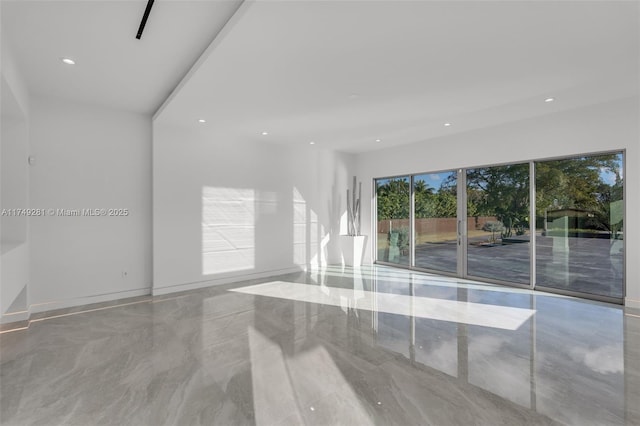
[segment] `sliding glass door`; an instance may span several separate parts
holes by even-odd
[[[623,298],[624,207],[623,190],[624,179],[623,156],[621,153],[587,156],[536,162],[537,235],[536,242],[536,285],[571,292],[584,293],[615,298]]]
[[[457,173],[453,171],[418,175],[413,177],[414,207],[415,267],[455,273],[457,272]]]
[[[530,213],[529,162],[499,166],[470,169],[466,170],[467,212],[467,275],[522,284],[530,284],[530,252],[529,217]]]
[[[376,180],[377,228],[377,260],[385,262],[404,265],[410,265],[410,211],[411,207],[410,198],[410,178],[407,176]]]
[[[377,226],[377,261],[493,282],[543,288],[560,292],[587,296],[604,300],[621,301],[624,296],[624,153],[616,152],[555,159],[410,175],[376,180]]]

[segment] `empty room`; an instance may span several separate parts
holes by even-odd
[[[215,0],[0,0],[0,213],[0,425],[478,425],[640,425],[640,29],[640,1]]]

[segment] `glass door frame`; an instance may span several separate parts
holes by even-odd
[[[617,304],[624,304],[624,299],[626,295],[626,267],[622,273],[622,298],[562,289],[537,284],[536,253],[536,163],[558,159],[563,159],[620,153],[622,157],[622,166],[626,175],[626,149],[619,149],[538,159],[521,162],[510,162],[430,172],[406,174],[388,177],[372,178],[372,185],[373,192],[372,208],[372,241],[375,252],[374,264],[378,264],[440,275],[472,280],[511,287],[542,291]],[[468,169],[528,163],[529,169],[529,284],[519,283],[509,281],[469,275],[467,263],[468,255],[467,190],[466,173]],[[415,266],[415,202],[414,179],[418,175],[456,170],[457,176],[457,269],[456,273]],[[408,176],[410,193],[409,220],[409,265],[399,264],[378,260],[377,180],[399,178]],[[623,218],[626,223],[627,185],[623,185]],[[627,241],[623,238],[623,266],[627,261]]]
[[[372,179],[372,192],[373,196],[372,205],[372,221],[371,232],[374,237],[372,239],[372,247],[375,255],[374,260],[374,264],[397,267],[412,270],[459,278],[467,278],[461,274],[461,266],[466,262],[462,262],[462,253],[466,254],[466,246],[461,243],[466,242],[466,230],[462,230],[462,224],[458,223],[458,246],[456,258],[457,264],[457,268],[456,272],[452,272],[415,266],[415,201],[414,180],[416,176],[420,176],[420,173],[413,173],[390,176],[376,177]],[[377,181],[403,178],[405,177],[409,178],[410,201],[409,212],[409,265],[394,263],[378,259],[378,219],[377,214],[378,210],[377,199]],[[423,173],[421,174],[431,174],[447,172],[455,172],[457,177],[456,189],[457,193],[457,197],[460,197],[462,185],[466,185],[466,180],[464,177],[466,169],[449,169]],[[457,210],[458,218],[460,217],[460,202],[458,202]],[[465,202],[466,202],[466,193],[463,191]],[[466,203],[463,213],[466,214]]]
[[[413,235],[414,229],[411,218],[413,217],[414,203],[414,199],[412,183],[414,174],[402,174],[400,175],[386,176],[373,178],[371,183],[372,193],[373,194],[371,215],[372,219],[371,224],[371,239],[373,259],[374,264],[397,267],[405,269],[417,269],[413,268],[414,250]],[[397,263],[381,260],[378,259],[378,208],[377,191],[378,191],[377,181],[382,180],[392,180],[401,178],[408,178],[409,188],[409,225],[408,229],[409,247],[409,264]]]
[[[551,293],[565,295],[579,298],[598,301],[620,305],[624,305],[627,292],[627,276],[626,272],[627,256],[627,240],[625,237],[622,241],[623,248],[622,265],[622,294],[620,298],[616,297],[562,289],[560,288],[547,286],[537,283],[536,257],[536,248],[535,243],[532,247],[532,262],[531,289]],[[622,154],[622,167],[624,175],[626,176],[627,164],[627,149],[622,149],[617,149],[584,153],[572,154],[531,160],[531,180],[533,183],[530,187],[532,194],[532,206],[531,217],[535,220],[536,216],[535,204],[536,196],[536,186],[535,163],[583,157],[587,157],[612,154]],[[623,184],[622,192],[623,196],[622,203],[623,219],[626,228],[627,216],[627,185]],[[533,224],[535,229],[535,221]]]
[[[457,275],[462,278],[466,278],[468,274],[467,271],[467,262],[466,262],[468,250],[467,206],[466,179],[466,169],[461,168],[457,170],[457,234]]]
[[[536,270],[531,270],[533,264],[535,268],[535,258],[533,257],[535,242],[535,227],[531,231],[531,224],[535,222],[535,185],[532,184],[534,177],[531,173],[535,170],[535,160],[525,161],[509,162],[470,167],[459,169],[459,181],[461,185],[458,192],[463,196],[458,198],[459,206],[459,220],[463,220],[464,244],[463,249],[464,257],[457,259],[464,264],[459,266],[459,270],[463,272],[460,276],[460,278],[517,288],[528,289],[534,290],[535,275],[530,274]],[[521,283],[505,280],[491,278],[469,274],[468,269],[468,226],[467,222],[468,218],[467,211],[467,182],[466,175],[468,170],[473,169],[518,165],[519,164],[529,164],[529,232],[530,236],[529,245],[529,284]]]

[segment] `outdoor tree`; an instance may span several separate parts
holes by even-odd
[[[424,180],[418,180],[414,182],[415,218],[423,218],[434,217],[436,213],[435,207],[433,203],[434,195],[435,191],[433,187],[428,186]]]
[[[572,209],[578,211],[583,211],[586,217],[581,223],[584,228],[615,233],[622,228],[622,215],[617,213],[622,203],[623,197],[623,177],[621,171],[621,154],[606,154],[601,155],[558,160],[536,163],[536,216],[543,217],[550,211],[565,209]],[[613,182],[605,180],[612,177]]]
[[[485,168],[471,169],[467,170],[467,184],[469,199],[474,204],[475,216],[494,216],[503,224],[502,233],[503,238],[512,236],[514,231],[521,235],[528,226],[529,208],[529,165],[525,163]]]
[[[378,220],[395,219],[402,219],[409,218],[410,189],[408,180],[400,178],[390,179],[383,184],[377,187],[377,200]]]
[[[620,153],[536,162],[536,216],[542,219],[549,211],[571,209],[583,212],[582,226],[590,229],[610,232],[615,236],[622,228],[622,211],[623,189],[622,161]],[[529,163],[470,169],[466,172],[467,217],[494,216],[502,225],[502,237],[509,237],[514,234],[523,234],[529,227],[530,201]],[[457,177],[452,173],[437,189],[430,187],[422,178],[414,182],[415,218],[457,217]],[[377,190],[378,219],[408,219],[410,210],[410,186],[408,178],[394,178],[379,182]]]

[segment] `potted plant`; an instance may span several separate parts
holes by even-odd
[[[360,228],[360,222],[361,191],[362,185],[360,181],[358,184],[358,193],[356,197],[356,175],[353,178],[353,188],[352,193],[347,188],[347,213],[348,217],[347,224],[347,235],[341,235],[341,242],[342,256],[344,264],[348,266],[359,266],[361,265],[364,252],[364,248],[366,240],[366,236],[361,235]]]

